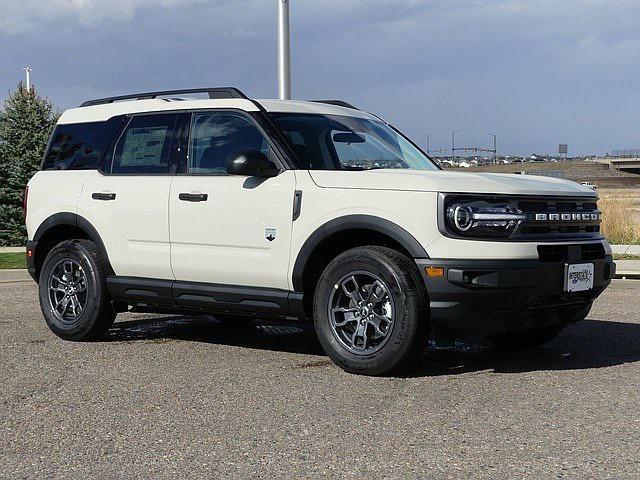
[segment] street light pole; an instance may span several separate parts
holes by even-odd
[[[494,159],[493,163],[496,164],[497,162],[497,146],[496,148],[497,142],[497,138],[496,134],[490,133],[490,134],[493,138],[493,147]]]
[[[290,0],[278,0],[278,68],[279,90],[279,98],[283,100],[287,100],[291,99],[291,78],[290,65],[291,61],[290,54],[290,31],[289,4]]]
[[[30,75],[31,70],[32,72],[32,68],[29,66],[25,66],[27,67],[23,67],[23,69],[25,72],[25,85],[27,92],[30,92],[31,90]]]
[[[452,162],[453,164],[455,161],[455,134],[459,132],[460,132],[460,130],[456,130],[452,132],[452,147],[451,151],[452,155],[451,154]]]
[[[429,154],[430,150],[430,138],[432,134],[430,133],[428,133],[426,137],[426,153]]]

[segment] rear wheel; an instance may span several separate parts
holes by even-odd
[[[405,256],[392,249],[381,247],[360,247],[342,253],[327,266],[317,285],[314,301],[314,323],[319,340],[325,351],[335,363],[348,372],[370,375],[385,375],[400,372],[415,362],[426,345],[428,325],[425,291],[415,264]]]
[[[69,240],[56,245],[46,257],[39,277],[39,295],[40,305],[47,324],[54,333],[65,340],[92,340],[101,336],[112,326],[116,315],[108,294],[106,284],[106,271],[102,259],[93,243],[86,240]]]

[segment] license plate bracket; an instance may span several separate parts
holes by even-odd
[[[565,264],[564,273],[564,292],[576,292],[587,291],[593,289],[594,283],[594,263],[583,263],[581,264]]]

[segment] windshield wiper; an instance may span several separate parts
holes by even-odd
[[[371,170],[384,169],[389,167],[379,166],[364,167],[356,166],[343,166],[342,165],[341,170],[356,171],[364,171]]]

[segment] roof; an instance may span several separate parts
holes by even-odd
[[[269,99],[256,100],[269,112],[296,113],[311,113],[329,115],[339,115],[378,120],[375,116],[366,112],[356,109],[333,104],[325,103],[318,101],[279,100]]]
[[[128,114],[148,112],[173,111],[203,109],[237,109],[250,112],[259,111],[259,107],[253,100],[245,98],[218,98],[212,99],[168,98],[151,98],[149,99],[135,99],[84,106],[67,110],[63,113],[58,122],[60,124],[67,124],[105,121],[114,116]],[[256,100],[267,112],[300,113],[308,113],[330,115],[339,115],[370,119],[375,120],[375,116],[356,109],[333,104],[309,101],[264,99]]]

